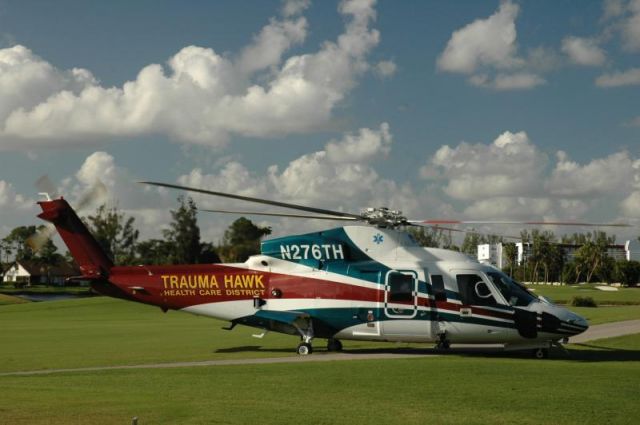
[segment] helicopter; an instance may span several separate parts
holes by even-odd
[[[506,350],[530,350],[536,358],[547,358],[551,348],[588,329],[586,318],[533,293],[497,268],[479,262],[462,253],[446,249],[421,247],[404,228],[414,225],[436,226],[442,224],[479,223],[450,220],[409,220],[399,211],[382,208],[370,208],[356,214],[159,182],[139,182],[144,184],[297,210],[305,213],[291,213],[206,210],[215,212],[346,221],[344,226],[302,234],[262,240],[260,254],[251,256],[243,263],[117,266],[106,254],[67,201],[62,197],[37,202],[43,210],[38,217],[53,224],[81,270],[80,279],[89,281],[92,289],[103,295],[158,306],[164,312],[175,310],[229,321],[228,331],[239,324],[270,331],[300,336],[296,351],[301,356],[312,354],[314,338],[327,339],[327,351],[342,351],[342,340],[390,341],[434,344],[437,349],[446,350],[453,344],[498,344]],[[533,222],[523,224],[569,224],[601,226],[625,226],[621,224]]]

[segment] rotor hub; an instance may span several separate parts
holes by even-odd
[[[403,216],[401,211],[395,210],[391,210],[385,207],[379,207],[375,208],[368,208],[361,213],[363,220],[370,224],[380,227],[395,227],[407,224],[407,218]]]

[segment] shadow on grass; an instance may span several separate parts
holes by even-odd
[[[579,349],[569,348],[566,355],[568,359],[572,360],[590,362],[624,361],[640,361],[640,351],[608,347],[590,344],[573,344],[582,348]]]
[[[295,347],[287,348],[274,348],[258,346],[254,345],[249,346],[243,346],[224,348],[214,350],[215,353],[236,353],[249,352],[282,353],[295,353]]]
[[[346,356],[351,355],[362,355],[373,354],[378,355],[382,354],[410,356],[415,355],[416,357],[430,355],[499,358],[533,359],[533,350],[511,351],[505,351],[499,348],[452,348],[447,350],[419,347],[390,347],[388,348],[352,348],[344,350],[340,353]],[[640,351],[615,348],[589,344],[572,344],[581,348],[567,348],[566,350],[555,348],[550,349],[550,360],[562,360],[590,362],[640,361]],[[214,350],[218,353],[235,353],[250,352],[273,353],[293,353],[295,348],[276,348],[256,346],[240,346]],[[335,354],[320,347],[314,350],[315,355]]]

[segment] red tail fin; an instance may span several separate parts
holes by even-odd
[[[64,199],[60,199],[38,202],[43,211],[38,217],[42,219],[53,223],[85,277],[106,277],[114,263],[107,255],[72,208]]]

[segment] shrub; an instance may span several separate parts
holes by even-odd
[[[597,307],[597,303],[596,302],[592,297],[582,296],[574,296],[571,301],[571,305],[575,307]]]

